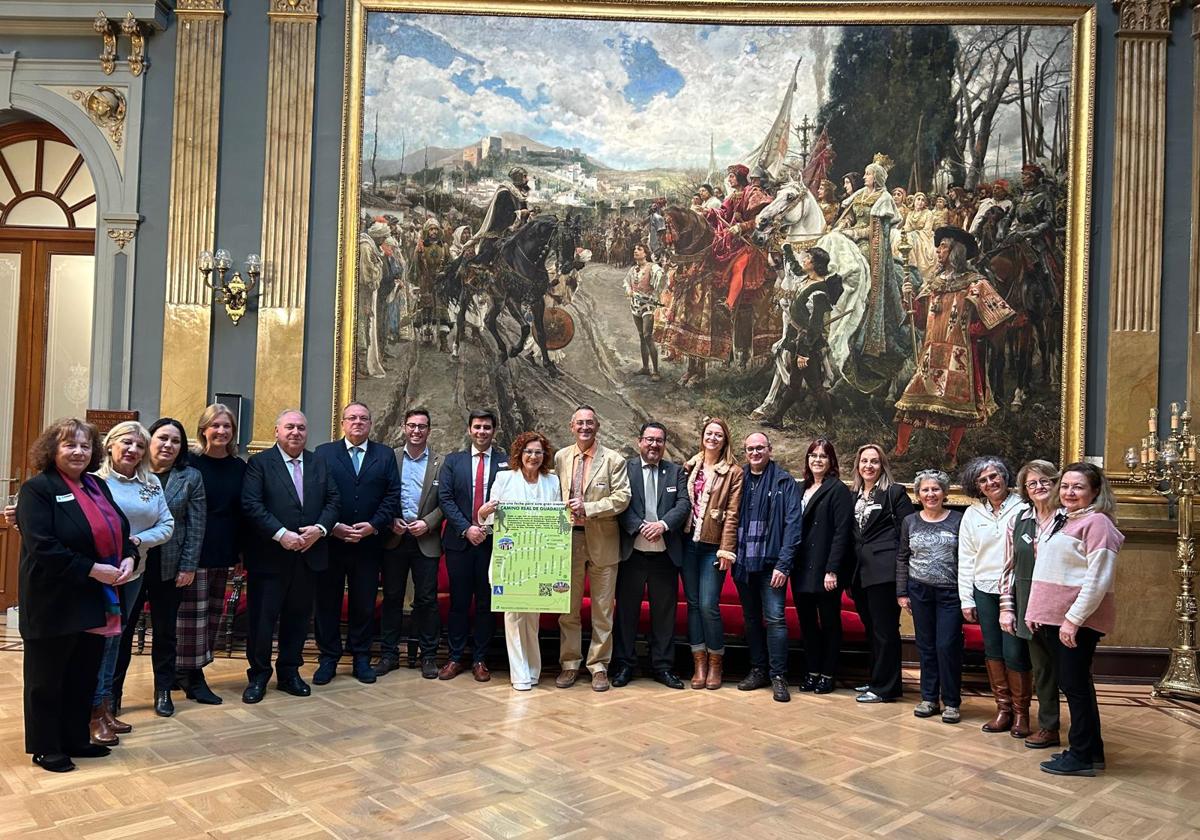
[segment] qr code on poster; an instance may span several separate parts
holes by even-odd
[[[539,583],[538,597],[551,597],[553,594],[553,585],[548,583]]]

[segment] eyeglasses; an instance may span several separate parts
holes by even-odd
[[[1042,478],[1040,479],[1033,479],[1025,482],[1024,486],[1026,490],[1031,490],[1044,487],[1047,488],[1054,486],[1054,480],[1046,478]]]
[[[406,423],[405,428],[410,431],[419,431],[424,430],[429,428],[429,424]]]
[[[648,445],[655,446],[661,446],[665,445],[665,438],[661,438],[644,436],[639,439]]]
[[[352,422],[357,421],[370,421],[370,415],[355,414],[342,417],[344,421]]]
[[[976,481],[977,486],[991,483],[1003,482],[1003,476],[998,473],[991,473],[979,477]]]
[[[769,447],[764,445],[759,445],[757,446],[746,446],[745,451],[750,454],[768,451]]]
[[[529,449],[525,449],[521,451],[523,455],[531,457],[540,457],[544,456],[544,451],[539,449],[537,450]]]

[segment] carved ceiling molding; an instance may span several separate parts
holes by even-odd
[[[315,21],[318,16],[318,0],[270,0],[268,16],[272,18],[299,18]]]

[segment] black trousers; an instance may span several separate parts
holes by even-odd
[[[341,623],[343,596],[347,595],[348,605],[347,635],[345,647],[355,659],[369,657],[373,636],[373,622],[379,583],[382,546],[376,536],[363,543],[344,544],[334,540],[330,546],[328,569],[315,573],[314,634],[321,662],[339,660],[344,651],[341,635]]]
[[[23,684],[25,743],[26,752],[33,755],[62,753],[89,745],[89,724],[93,699],[105,642],[104,636],[81,632],[64,636],[42,639],[24,639]]]
[[[807,593],[799,591],[796,587],[797,577],[792,577],[793,597],[802,634],[806,660],[806,668],[809,673],[835,677],[837,673],[842,637],[841,609],[842,591],[840,587],[832,591],[822,591],[818,593]]]
[[[161,564],[158,551],[150,551],[141,585],[122,633],[113,680],[113,697],[120,698],[123,694],[123,684],[131,661],[133,641],[138,622],[146,602],[150,603],[152,637],[151,658],[156,692],[170,689],[176,678],[177,620],[183,592],[176,584],[174,576],[166,582],[161,579]]]
[[[315,573],[300,559],[278,572],[249,571],[247,576],[248,620],[247,642],[248,676],[251,681],[266,681],[272,672],[272,637],[277,623],[279,641],[277,658],[274,669],[279,677],[296,675],[303,662],[303,650],[313,609]]]
[[[894,580],[865,587],[856,584],[851,591],[857,610],[865,628],[871,651],[870,690],[886,699],[899,698],[902,694],[900,619],[900,609],[896,596],[896,586]]]
[[[383,602],[381,612],[381,655],[391,657],[399,661],[403,624],[403,607],[409,573],[413,577],[414,593],[412,608],[413,627],[409,633],[418,639],[421,659],[429,660],[435,659],[440,635],[440,620],[437,601],[437,576],[440,557],[428,557],[422,552],[415,537],[405,534],[396,548],[384,551],[382,559]]]
[[[1082,762],[1105,761],[1099,711],[1092,674],[1092,665],[1096,647],[1103,634],[1086,627],[1080,627],[1076,633],[1076,648],[1068,648],[1059,640],[1057,627],[1044,627],[1044,638],[1052,644],[1057,655],[1059,687],[1066,698],[1070,712],[1069,745],[1071,753]]]
[[[448,635],[449,661],[462,661],[469,635],[473,640],[473,662],[484,662],[495,631],[495,619],[491,609],[491,589],[488,574],[491,552],[490,540],[478,546],[472,546],[464,551],[445,550],[450,592],[450,606],[448,618]],[[473,618],[471,614],[472,601],[474,608]]]
[[[613,663],[635,669],[637,662],[635,644],[643,597],[648,598],[650,623],[648,637],[651,667],[654,672],[674,670],[674,634],[679,586],[679,571],[666,552],[647,553],[634,549],[629,558],[620,563],[617,576],[615,616],[613,632]]]

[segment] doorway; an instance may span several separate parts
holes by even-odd
[[[95,245],[96,197],[91,174],[81,154],[60,131],[44,121],[29,119],[0,125],[0,503],[5,501],[31,473],[27,450],[47,423],[65,416],[83,416],[89,403],[95,279]],[[16,602],[20,536],[0,522],[0,609]]]

